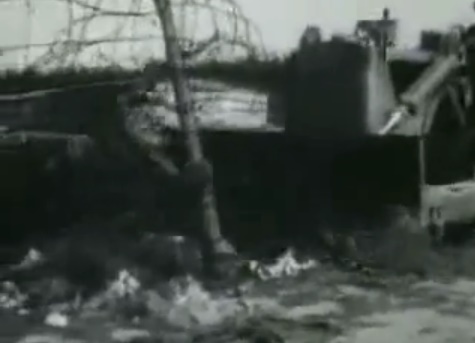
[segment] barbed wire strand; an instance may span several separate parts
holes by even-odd
[[[106,64],[112,65],[118,63],[114,58],[117,54],[115,47],[112,54],[103,51],[104,44],[111,44],[117,46],[128,44],[135,64],[140,64],[139,54],[132,46],[136,43],[161,39],[157,17],[151,1],[135,0],[130,0],[124,9],[108,7],[105,0],[50,0],[64,4],[67,18],[67,24],[57,32],[51,42],[43,43],[31,43],[31,31],[26,44],[0,47],[3,54],[24,50],[29,56],[30,63],[25,67],[42,68],[53,68],[79,65],[82,54],[96,45],[96,57],[101,59]],[[217,41],[207,51],[208,58],[218,59],[228,46],[233,53],[238,48],[246,52],[248,56],[265,58],[267,57],[259,30],[244,14],[240,5],[234,0],[180,0],[173,4],[178,23],[180,44],[185,47],[196,42],[197,33],[200,22],[200,14],[208,14]],[[97,30],[92,30],[91,26],[105,19],[114,19],[115,23],[113,28],[110,32],[97,36]],[[140,24],[148,23],[158,33],[153,35],[141,35],[136,33]],[[29,21],[33,21],[34,10],[41,2],[24,1],[25,5],[29,10]],[[132,34],[128,36],[124,34],[126,27],[130,27]],[[16,0],[0,0],[0,4],[12,3]],[[92,32],[95,37],[90,38]],[[228,31],[224,26],[230,27]]]

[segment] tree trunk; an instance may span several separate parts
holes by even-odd
[[[164,37],[166,57],[168,66],[170,68],[176,103],[176,110],[178,114],[180,123],[189,157],[192,162],[201,162],[204,158],[198,131],[196,118],[193,113],[191,94],[187,84],[183,71],[183,63],[181,50],[178,43],[175,25],[171,5],[169,0],[154,0],[154,4],[161,23]],[[223,237],[221,233],[219,219],[217,212],[212,180],[206,186],[203,192],[202,201],[202,234],[203,252],[213,265],[217,261],[217,257],[221,255],[235,255],[234,249]]]

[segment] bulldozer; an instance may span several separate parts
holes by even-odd
[[[473,166],[474,161],[473,92],[474,75],[473,70],[474,57],[470,31],[460,26],[451,27],[447,32],[425,31],[421,33],[419,47],[401,50],[397,42],[398,21],[389,17],[389,9],[384,9],[382,19],[358,21],[353,34],[349,36],[335,36],[328,41],[315,40],[314,28],[309,27],[303,35],[299,47],[288,61],[290,71],[283,85],[269,96],[269,121],[282,128],[289,141],[307,139],[327,146],[325,153],[330,155],[322,167],[328,173],[320,179],[326,184],[330,181],[331,186],[322,202],[330,202],[326,209],[336,217],[346,217],[350,212],[363,213],[361,205],[366,204],[368,209],[394,205],[401,205],[414,210],[419,220],[421,230],[430,232],[434,239],[439,240],[446,236],[448,227],[466,225],[468,231],[475,218]],[[325,189],[325,185],[320,184],[319,189]]]
[[[353,34],[335,36],[323,41],[318,27],[310,26],[304,31],[299,45],[285,62],[280,80],[269,87],[267,126],[256,130],[239,131],[234,128],[201,128],[205,150],[212,161],[221,215],[227,235],[234,236],[260,237],[259,241],[279,236],[308,243],[322,230],[348,231],[381,227],[394,208],[404,208],[418,221],[420,232],[430,234],[435,241],[443,240],[453,227],[463,226],[468,233],[475,219],[474,190],[474,132],[473,81],[474,50],[471,44],[470,28],[455,26],[445,31],[421,31],[419,46],[409,49],[400,47],[397,40],[398,20],[391,18],[388,9],[384,9],[381,19],[357,21]]]
[[[297,48],[285,61],[277,76],[269,74],[267,126],[241,129],[230,126],[200,127],[205,154],[212,163],[220,217],[225,234],[238,246],[261,246],[264,240],[290,240],[306,244],[318,238],[320,230],[350,230],[363,227],[379,227],[388,207],[403,206],[416,212],[422,230],[433,232],[436,239],[442,239],[448,227],[459,224],[470,225],[475,219],[475,184],[473,167],[475,138],[473,97],[474,93],[475,57],[470,28],[454,27],[446,32],[422,31],[419,47],[401,50],[397,41],[398,21],[390,17],[388,10],[384,10],[382,19],[358,21],[351,35],[334,35],[330,40],[322,40],[319,29],[311,26],[306,29]],[[11,204],[12,194],[21,194],[29,186],[24,181],[32,177],[18,174],[17,170],[32,171],[28,164],[33,154],[40,170],[55,150],[84,148],[91,139],[103,150],[113,155],[121,136],[116,134],[117,123],[110,119],[117,108],[117,95],[126,90],[128,85],[114,83],[49,91],[33,94],[0,97],[0,121],[5,129],[0,135],[2,157],[11,157],[13,162],[5,170],[2,201],[7,209],[18,207]],[[186,161],[181,131],[170,127],[167,131],[167,153],[178,161]],[[168,224],[187,234],[194,227],[184,223],[186,202],[178,201],[181,205],[173,208]],[[159,202],[170,197],[166,183],[158,183]],[[49,190],[43,189],[29,193],[38,194],[35,204],[44,203],[43,196]],[[16,223],[19,215],[5,216]],[[111,167],[110,173],[117,175],[119,170]],[[61,194],[60,199],[68,199],[68,194]]]

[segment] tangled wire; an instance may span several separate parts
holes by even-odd
[[[89,64],[100,65],[117,65],[121,64],[114,57],[120,55],[117,50],[127,44],[125,51],[132,66],[142,65],[146,61],[157,57],[156,53],[159,49],[162,36],[157,14],[152,0],[132,0],[119,2],[107,0],[51,0],[61,3],[67,15],[66,26],[57,31],[53,41],[45,43],[31,43],[31,23],[42,2],[34,2],[30,0],[23,0],[28,14],[29,30],[26,44],[20,45],[0,46],[0,56],[13,52],[26,51],[28,63],[24,66],[45,69]],[[171,0],[177,26],[179,43],[184,51],[200,51],[194,58],[204,58],[208,60],[217,60],[238,54],[253,58],[265,57],[265,53],[259,31],[244,14],[236,0]],[[0,6],[18,5],[17,0],[0,0]],[[104,29],[105,24],[113,29],[106,33]],[[108,45],[113,48],[107,51],[103,48]],[[204,34],[206,38],[198,37],[198,33]]]

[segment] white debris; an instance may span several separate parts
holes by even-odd
[[[260,279],[265,280],[284,277],[289,276],[297,276],[300,272],[311,269],[317,266],[316,260],[309,260],[302,262],[297,261],[294,255],[294,251],[292,249],[288,249],[281,257],[279,257],[275,263],[270,265],[263,265],[256,261],[249,261],[249,269],[259,277]]]
[[[46,316],[44,323],[47,325],[55,327],[64,327],[68,326],[69,322],[69,320],[67,316],[61,313],[57,312],[52,312]]]
[[[111,296],[115,297],[120,298],[133,295],[137,293],[141,286],[139,281],[126,270],[121,270],[118,275],[118,278],[110,284],[107,293]]]
[[[170,285],[173,291],[172,306],[167,314],[167,320],[177,326],[187,327],[195,325],[201,326],[214,325],[218,324],[228,319],[236,316],[239,312],[243,311],[243,307],[240,303],[238,299],[224,296],[213,295],[203,288],[201,284],[190,276],[185,279],[180,281],[172,281]]]
[[[0,284],[0,308],[7,309],[17,309],[21,308],[26,299],[26,296],[22,294],[15,284],[10,281],[6,281]]]
[[[31,248],[21,262],[15,267],[22,269],[31,268],[43,262],[44,260],[43,254],[35,248]]]

